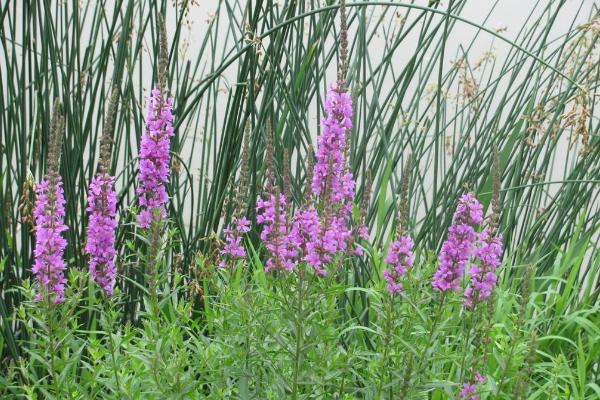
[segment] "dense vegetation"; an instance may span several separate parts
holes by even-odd
[[[517,36],[510,39],[501,31],[461,16],[475,1],[367,2],[219,1],[199,37],[185,33],[199,18],[195,1],[119,1],[65,2],[9,1],[0,5],[1,31],[0,205],[0,330],[0,396],[8,398],[340,398],[592,399],[600,397],[600,255],[598,251],[600,152],[596,103],[600,22],[594,2],[582,2],[565,34],[555,35],[555,24],[566,8],[563,0],[537,2]],[[473,40],[449,54],[454,32],[462,24],[473,28]],[[475,60],[471,55],[481,36],[495,38],[490,51]],[[507,45],[505,57],[494,57],[493,46]]]

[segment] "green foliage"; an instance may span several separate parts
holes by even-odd
[[[430,281],[436,265],[422,258],[410,272],[402,296],[391,297],[377,278],[366,289],[339,284],[334,277],[319,278],[301,269],[298,274],[265,275],[262,265],[241,262],[232,270],[207,269],[199,295],[204,305],[202,323],[193,314],[193,301],[179,301],[178,292],[190,291],[194,284],[185,284],[181,276],[174,277],[174,286],[159,288],[159,302],[141,315],[139,325],[122,324],[118,304],[123,300],[122,293],[111,299],[102,298],[99,287],[85,288],[86,275],[71,274],[71,292],[66,303],[58,308],[28,300],[19,313],[19,321],[29,328],[30,339],[19,344],[28,352],[18,363],[11,362],[0,384],[0,395],[52,398],[318,398],[454,398],[474,365],[485,373],[487,380],[479,392],[483,399],[566,398],[592,399],[597,397],[598,357],[600,353],[599,302],[580,295],[586,283],[578,277],[583,272],[581,258],[574,257],[570,250],[589,247],[589,239],[573,239],[568,250],[553,265],[554,274],[535,277],[530,266],[522,279],[504,279],[490,302],[481,304],[473,312],[464,309],[460,295],[443,296],[431,289]],[[75,313],[88,295],[101,300],[89,310],[99,317],[95,330],[84,330]],[[369,301],[367,324],[360,318],[344,318],[349,309],[362,303],[350,294],[362,292]],[[29,299],[33,292],[26,286],[20,290]],[[503,265],[506,277],[511,269],[526,267]]]

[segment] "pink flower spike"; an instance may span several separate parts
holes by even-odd
[[[65,210],[65,201],[61,176],[44,179],[36,186],[36,199],[33,213],[35,221],[35,241],[34,254],[35,260],[32,268],[32,272],[37,282],[42,288],[42,293],[38,292],[34,298],[41,301],[46,293],[49,297],[51,302],[55,304],[64,301],[64,296],[66,281],[64,274],[66,267],[64,253],[67,243],[62,234],[68,227],[64,224]]]
[[[113,187],[114,177],[104,173],[95,176],[90,184],[88,196],[88,206],[87,210],[90,214],[87,230],[86,252],[90,257],[88,266],[91,277],[101,287],[107,296],[112,296],[116,278],[116,269],[115,260],[116,256],[115,241],[117,225],[116,218],[116,194]]]
[[[469,260],[473,252],[473,245],[477,237],[474,227],[482,221],[482,206],[470,192],[460,197],[454,217],[454,224],[449,228],[447,240],[443,243],[441,251],[439,255],[439,266],[433,278],[432,286],[437,290],[444,292],[451,290],[456,291],[460,291],[460,283],[464,275],[464,271]]]
[[[173,98],[168,98],[158,89],[153,89],[147,103],[146,128],[141,140],[139,160],[139,185],[137,189],[141,211],[137,218],[139,226],[145,229],[149,228],[156,218],[165,218],[167,214],[165,205],[168,201],[168,196],[165,184],[169,181],[170,171],[170,140],[174,133],[172,107],[173,109]]]
[[[383,273],[384,277],[388,283],[387,288],[392,295],[400,292],[403,290],[403,286],[400,282],[402,278],[406,273],[408,268],[412,267],[414,262],[414,255],[413,250],[414,243],[412,239],[409,235],[405,235],[392,242],[388,255],[385,261],[390,267],[389,269],[385,269]]]
[[[220,268],[225,268],[231,264],[227,261],[234,261],[246,257],[246,252],[242,244],[243,234],[248,232],[250,229],[250,222],[247,218],[243,217],[238,219],[234,219],[231,224],[231,225],[224,229],[225,237],[225,245],[220,254],[222,258],[218,266]]]

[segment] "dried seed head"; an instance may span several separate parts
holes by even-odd
[[[271,192],[272,189],[276,186],[275,179],[275,171],[274,148],[274,141],[272,125],[270,118],[267,121],[265,130],[266,136],[265,135],[266,145],[266,161],[265,159],[266,167],[266,188],[267,192]]]
[[[52,179],[56,178],[59,173],[60,158],[62,150],[62,146],[64,123],[64,118],[62,112],[62,106],[58,99],[55,99],[53,107],[52,118],[51,122],[49,143],[48,162],[48,176]]]
[[[360,222],[359,227],[365,224],[366,220],[368,207],[370,203],[372,191],[373,178],[373,174],[371,170],[367,170],[365,178],[365,184],[364,191],[361,203],[360,212]]]
[[[519,303],[519,321],[518,323],[521,327],[524,323],[528,305],[531,294],[533,290],[533,282],[535,271],[533,264],[529,264],[525,272],[521,285],[521,295]]]
[[[249,120],[245,126],[241,157],[240,174],[238,184],[236,188],[236,200],[235,204],[236,210],[235,212],[237,217],[242,212],[245,205],[245,200],[248,187],[249,166],[250,158],[250,150],[251,128]]]
[[[397,230],[398,236],[402,236],[406,234],[408,230],[408,224],[409,202],[408,196],[410,180],[410,174],[412,162],[412,155],[408,153],[405,163],[403,167],[400,185],[400,193],[398,206],[398,223]]]
[[[159,44],[158,67],[158,79],[159,89],[162,91],[166,90],[166,86],[168,67],[168,56],[169,58],[168,49],[168,45],[165,20],[163,15],[159,13],[158,18]],[[163,92],[163,98],[165,95]]]
[[[289,205],[291,204],[292,191],[291,188],[291,173],[290,158],[289,151],[286,147],[284,150],[283,161],[284,165],[283,166],[283,193]]]
[[[23,183],[22,192],[18,208],[21,215],[21,223],[25,225],[29,225],[31,229],[31,233],[35,232],[34,231],[35,223],[33,214],[33,210],[35,205],[35,180],[33,174],[29,170],[26,177]]]
[[[340,5],[339,9],[340,15],[340,39],[339,49],[340,53],[339,57],[338,78],[338,91],[345,91],[346,80],[348,68],[348,36],[347,15],[346,4],[345,0],[340,0]]]
[[[312,187],[313,173],[315,162],[314,149],[310,143],[307,150],[307,164],[305,185],[304,192],[304,197],[307,205],[310,205],[312,198]]]
[[[574,134],[571,140],[570,146],[575,144],[578,138],[580,139],[582,147],[579,155],[584,156],[591,151],[590,142],[590,133],[588,127],[589,122],[591,117],[591,113],[589,108],[587,94],[585,90],[580,90],[577,95],[570,99],[573,103],[572,109],[563,115],[564,123],[563,128],[574,127]]]
[[[99,169],[101,173],[106,173],[108,170],[110,165],[112,149],[113,137],[119,93],[118,87],[115,85],[112,90],[108,105],[108,107],[104,121],[103,131],[100,143],[100,148]]]
[[[492,209],[492,213],[490,219],[490,234],[494,235],[499,227],[501,211],[500,195],[501,183],[501,175],[499,163],[499,152],[497,148],[498,147],[494,147],[492,170],[493,190],[491,202]]]

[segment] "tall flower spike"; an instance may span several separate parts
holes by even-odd
[[[237,260],[246,257],[246,252],[242,244],[243,235],[250,230],[250,222],[245,216],[241,216],[245,206],[244,201],[247,190],[247,185],[249,162],[250,124],[247,122],[243,140],[239,180],[236,189],[236,194],[235,207],[233,219],[230,224],[223,231],[225,235],[225,246],[221,249],[220,254],[221,259],[218,265],[219,268],[225,268],[231,265],[231,261]]]
[[[266,178],[267,182],[266,187],[268,195],[264,198],[258,200],[256,208],[258,212],[257,218],[257,222],[262,225],[261,238],[270,254],[265,265],[265,271],[282,270],[291,271],[295,266],[295,258],[297,254],[296,245],[288,225],[287,199],[280,191],[275,179],[274,144],[273,131],[269,120],[266,129]]]
[[[294,269],[295,265],[295,258],[297,254],[296,247],[291,235],[288,230],[287,221],[286,197],[276,188],[275,193],[268,195],[266,199],[259,199],[257,202],[257,222],[263,226],[260,236],[270,254],[265,265],[265,271],[281,270],[290,271]]]
[[[152,90],[147,102],[146,127],[141,140],[139,159],[139,169],[137,193],[139,197],[140,212],[137,219],[139,226],[147,231],[149,237],[146,263],[148,280],[151,296],[156,297],[156,268],[159,255],[163,222],[167,215],[166,205],[169,199],[166,188],[170,175],[170,140],[174,136],[173,115],[173,98],[168,96],[166,85],[167,80],[168,58],[166,31],[163,18],[159,14],[159,39],[158,78],[157,87]]]
[[[117,274],[115,261],[116,255],[115,241],[117,225],[116,216],[116,193],[114,189],[114,182],[115,178],[108,173],[108,166],[110,165],[112,140],[118,99],[118,88],[114,87],[111,96],[105,120],[100,149],[99,171],[90,184],[88,195],[88,205],[87,210],[90,214],[87,230],[86,253],[90,256],[88,266],[91,277],[103,290],[106,295],[112,296]]]
[[[36,186],[36,200],[33,214],[35,221],[35,245],[34,252],[35,260],[32,268],[32,272],[40,287],[40,291],[36,294],[35,299],[41,301],[44,297],[54,304],[63,302],[66,282],[64,275],[66,264],[64,258],[64,251],[68,243],[61,234],[68,229],[64,223],[65,211],[65,201],[61,178],[59,174],[59,163],[62,145],[62,139],[64,124],[60,103],[56,100],[53,107],[53,115],[50,134],[48,161],[48,171],[46,177]]]
[[[353,109],[352,100],[346,88],[347,56],[347,21],[345,3],[340,4],[340,54],[337,83],[331,86],[327,93],[325,104],[325,118],[321,120],[322,132],[318,139],[315,164],[313,169],[311,185],[313,194],[318,201],[317,205],[320,212],[317,234],[310,237],[303,247],[307,251],[302,259],[312,266],[319,275],[324,275],[328,272],[325,267],[338,253],[346,253],[352,243],[353,230],[350,225],[352,221],[352,203],[355,192],[355,183],[353,175],[349,170],[347,155],[348,149],[348,133],[352,128]]]
[[[138,218],[139,225],[145,229],[150,228],[153,222],[158,222],[166,217],[165,205],[168,201],[166,186],[170,176],[170,140],[174,135],[173,118],[173,98],[167,96],[166,85],[166,73],[168,58],[166,37],[163,18],[159,18],[160,47],[159,54],[159,80],[157,88],[152,90],[147,102],[146,129],[142,137],[140,146],[139,183],[137,191],[141,208]]]
[[[389,252],[385,262],[390,266],[383,271],[384,277],[388,283],[387,288],[390,294],[395,294],[403,290],[402,279],[407,272],[407,269],[413,266],[414,262],[414,255],[413,251],[414,243],[412,238],[408,232],[408,190],[410,173],[411,159],[409,155],[403,169],[400,186],[400,198],[398,206],[398,217],[396,239],[391,243]]]
[[[444,292],[451,290],[460,291],[460,283],[464,275],[464,270],[473,252],[473,245],[477,237],[474,227],[482,223],[483,219],[483,208],[472,193],[466,193],[461,196],[453,218],[454,222],[448,231],[448,237],[443,245],[438,259],[439,265],[433,279],[432,286],[439,291]]]
[[[499,200],[500,190],[500,175],[497,151],[495,151],[492,169],[493,182],[492,207],[492,212],[489,218],[489,223],[487,228],[482,231],[479,235],[473,256],[474,262],[469,272],[470,277],[470,284],[465,291],[465,298],[464,303],[469,308],[473,308],[476,304],[485,300],[490,297],[497,282],[497,278],[496,271],[500,264],[503,251],[502,235],[497,233],[500,216],[500,204]]]

